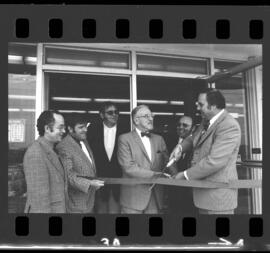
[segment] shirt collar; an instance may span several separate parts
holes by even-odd
[[[117,125],[114,126],[110,128],[103,123],[105,131],[106,130],[114,130],[115,132],[116,128]]]
[[[214,123],[220,116],[224,111],[224,109],[222,109],[222,110],[211,119],[210,118],[209,124],[209,128],[213,123],[214,125]]]
[[[136,127],[137,128],[135,128],[137,132],[140,137],[140,138],[144,138],[141,136],[142,131],[140,130]],[[144,135],[144,137],[145,137],[145,136]]]

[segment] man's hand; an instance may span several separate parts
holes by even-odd
[[[178,161],[180,158],[182,154],[182,149],[181,145],[178,144],[174,149],[171,154],[169,160],[170,161],[173,159],[175,159],[175,161]]]
[[[182,172],[180,172],[176,175],[175,175],[174,179],[183,180],[185,179],[184,173]]]
[[[90,180],[90,185],[93,187],[97,190],[101,187],[104,186],[104,181],[98,180],[94,179],[96,180]]]
[[[154,179],[159,178],[171,178],[171,175],[167,173],[161,172],[155,172],[153,176]]]

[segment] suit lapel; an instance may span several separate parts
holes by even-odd
[[[207,130],[201,137],[198,142],[197,145],[199,145],[204,142],[204,141],[213,131],[222,120],[227,116],[227,112],[225,110],[218,118]]]
[[[51,163],[64,178],[64,170],[62,165],[58,157],[58,156],[44,138],[40,137],[38,140],[40,144],[45,152],[47,156],[47,157]]]
[[[100,129],[100,137],[103,153],[104,151],[104,156],[108,163],[109,161],[110,163],[106,150],[104,140],[104,124],[103,121],[100,127],[101,131]],[[114,153],[114,150],[113,151]],[[112,154],[113,156],[113,153]]]
[[[93,164],[91,165],[93,168],[96,173],[96,169],[94,157],[91,149],[87,141],[84,141],[84,143],[87,149]],[[85,156],[87,159],[89,163],[90,163],[90,162],[87,156],[85,154]]]
[[[150,159],[144,146],[141,139],[138,134],[136,130],[133,130],[132,134],[134,138],[134,139],[141,149],[143,153],[149,162],[151,163]]]
[[[151,159],[152,157],[151,161],[152,165],[154,163],[157,149],[156,145],[156,141],[155,143],[152,133],[150,137],[151,149]]]
[[[93,166],[89,160],[89,159],[82,149],[76,141],[69,135],[66,137],[69,138],[69,141],[71,145],[72,145],[74,150],[87,162],[90,168],[93,167]],[[84,143],[86,146],[88,150],[90,156],[93,162],[94,163],[94,160],[92,158],[93,157],[91,153],[89,151],[90,148],[88,148],[85,142]]]

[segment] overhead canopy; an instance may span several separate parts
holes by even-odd
[[[253,68],[262,64],[262,56],[258,56],[260,57],[256,57],[253,59],[248,60],[248,61],[238,65],[226,70],[204,78],[203,79],[207,81],[205,82],[212,83],[218,81],[218,80],[226,78],[234,75],[238,73],[246,71],[249,69]]]

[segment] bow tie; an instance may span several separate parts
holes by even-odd
[[[141,132],[141,137],[147,136],[146,137],[150,138],[150,132]]]

